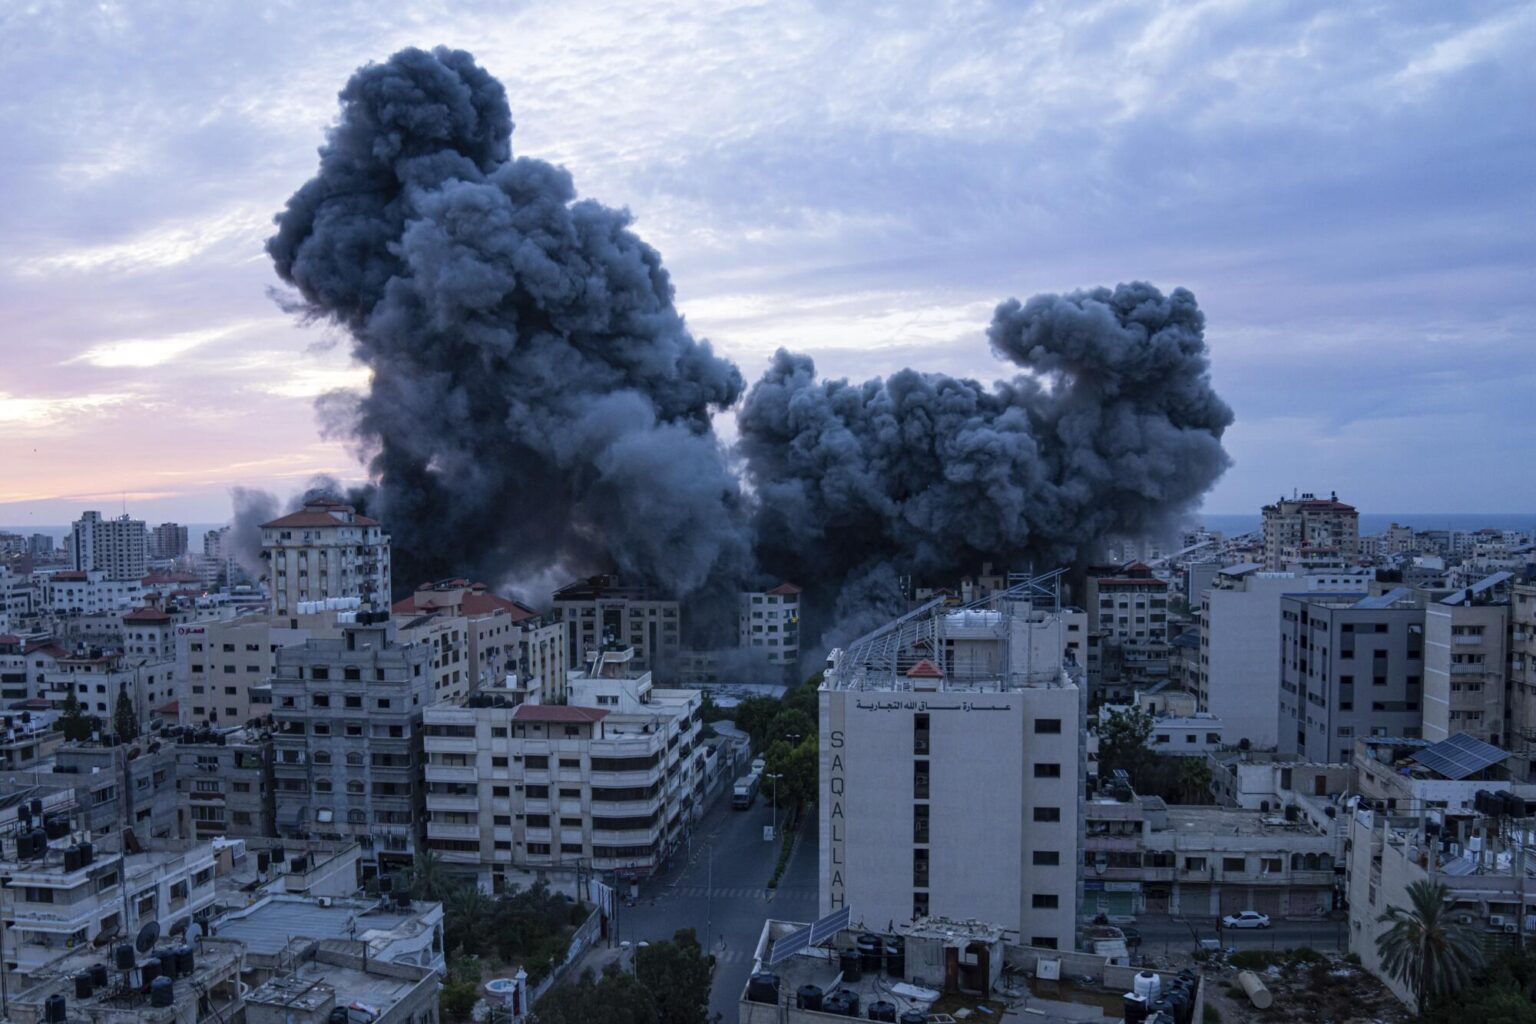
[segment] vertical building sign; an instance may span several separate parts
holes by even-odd
[[[847,817],[845,812],[846,790],[845,702],[840,695],[829,695],[827,700],[828,718],[827,750],[829,755],[827,767],[829,859],[826,880],[829,894],[828,911],[836,911],[846,907],[846,837]]]

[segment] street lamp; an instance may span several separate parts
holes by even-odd
[[[777,839],[777,823],[776,810],[777,784],[779,780],[783,778],[783,773],[769,773],[765,777],[774,781],[772,800],[773,804],[773,835]]]

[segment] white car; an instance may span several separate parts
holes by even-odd
[[[1235,915],[1227,915],[1221,920],[1224,928],[1247,929],[1263,929],[1271,926],[1270,916],[1249,910]]]

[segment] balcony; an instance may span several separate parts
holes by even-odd
[[[431,821],[427,822],[427,834],[429,838],[436,838],[458,840],[478,841],[482,836],[482,830],[478,824],[449,823]]]
[[[474,766],[453,766],[434,764],[426,764],[424,771],[427,783],[439,782],[444,783],[460,783],[473,784],[479,782],[479,776],[477,770]]]
[[[477,752],[476,739],[471,737],[438,736],[429,734],[424,737],[424,750],[428,753],[453,753],[474,756]]]
[[[475,795],[457,795],[428,793],[426,797],[426,807],[432,811],[477,813],[479,809],[479,798]],[[376,801],[389,798],[374,797]],[[407,802],[409,798],[399,798]]]

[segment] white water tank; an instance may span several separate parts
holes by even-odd
[[[1161,984],[1159,976],[1155,972],[1145,970],[1137,973],[1133,981],[1133,992],[1144,999],[1149,1003],[1157,999],[1160,993]]]

